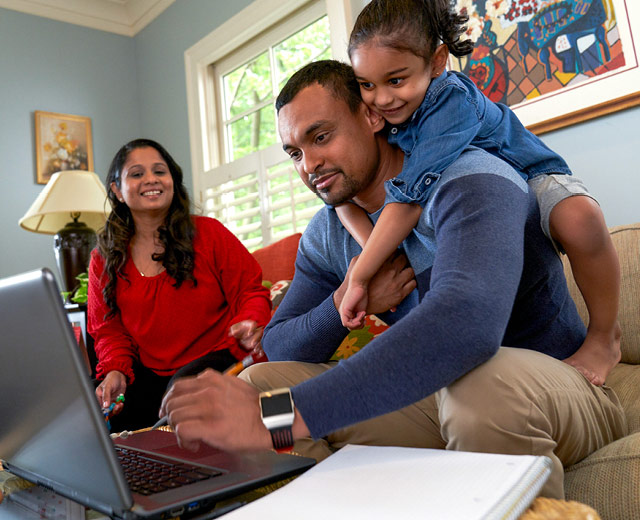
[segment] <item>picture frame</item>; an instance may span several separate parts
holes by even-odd
[[[36,184],[47,184],[52,174],[62,170],[80,170],[93,171],[93,151],[91,125],[90,117],[41,111],[35,111],[36,174]]]
[[[640,104],[640,75],[638,43],[640,39],[640,2],[636,0],[457,0],[457,9],[469,16],[467,35],[476,42],[473,53],[463,58],[450,57],[449,68],[466,73],[491,100],[508,104],[527,128],[538,135]]]

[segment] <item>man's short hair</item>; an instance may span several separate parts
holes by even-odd
[[[344,101],[349,107],[352,113],[356,113],[362,102],[359,85],[351,66],[335,60],[321,60],[309,64],[296,72],[287,82],[277,97],[275,105],[278,113],[283,106],[291,102],[298,93],[305,88],[314,84],[318,84],[332,91],[335,97]]]

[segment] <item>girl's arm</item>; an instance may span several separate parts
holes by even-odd
[[[334,207],[342,225],[363,249],[373,229],[373,226],[364,210],[355,204],[347,202]]]
[[[378,271],[386,259],[390,257],[417,224],[423,209],[418,204],[398,203],[389,203],[384,207],[350,276],[350,284],[367,285],[369,281]]]
[[[369,282],[382,266],[386,259],[390,257],[418,223],[422,209],[418,204],[398,203],[389,203],[383,209],[374,228],[349,276],[348,287],[340,306],[340,314],[343,325],[350,329],[361,328],[364,323],[364,318],[368,302],[367,291]]]

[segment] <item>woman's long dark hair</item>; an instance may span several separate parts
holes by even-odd
[[[375,38],[384,46],[413,53],[429,62],[440,41],[446,45],[452,55],[459,57],[469,54],[473,49],[473,41],[459,39],[466,29],[464,25],[468,20],[468,16],[456,12],[453,5],[453,0],[372,0],[362,11],[357,18],[349,40],[348,50],[349,56],[359,46]]]
[[[157,142],[147,139],[136,139],[126,144],[117,152],[110,165],[106,181],[106,189],[112,210],[103,229],[98,232],[98,249],[105,261],[104,274],[108,278],[103,291],[103,298],[109,309],[105,319],[115,316],[119,311],[116,299],[116,283],[118,277],[126,280],[123,270],[127,258],[130,241],[135,233],[134,221],[127,205],[119,200],[111,188],[112,182],[121,190],[122,182],[122,168],[132,150],[150,147],[157,150],[169,167],[174,186],[174,195],[165,222],[158,229],[159,239],[164,249],[163,253],[153,253],[152,259],[161,263],[167,272],[175,281],[174,286],[179,288],[185,280],[191,280],[195,285],[193,239],[196,232],[190,213],[191,206],[188,193],[183,183],[183,174],[180,167],[166,150]]]

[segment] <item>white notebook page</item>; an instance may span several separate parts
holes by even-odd
[[[280,489],[225,516],[229,520],[276,518],[282,520],[364,519],[368,520],[401,518],[405,520],[414,519],[460,520],[517,518],[535,497],[550,473],[551,461],[546,457],[473,453],[413,448],[360,446],[348,445]]]

